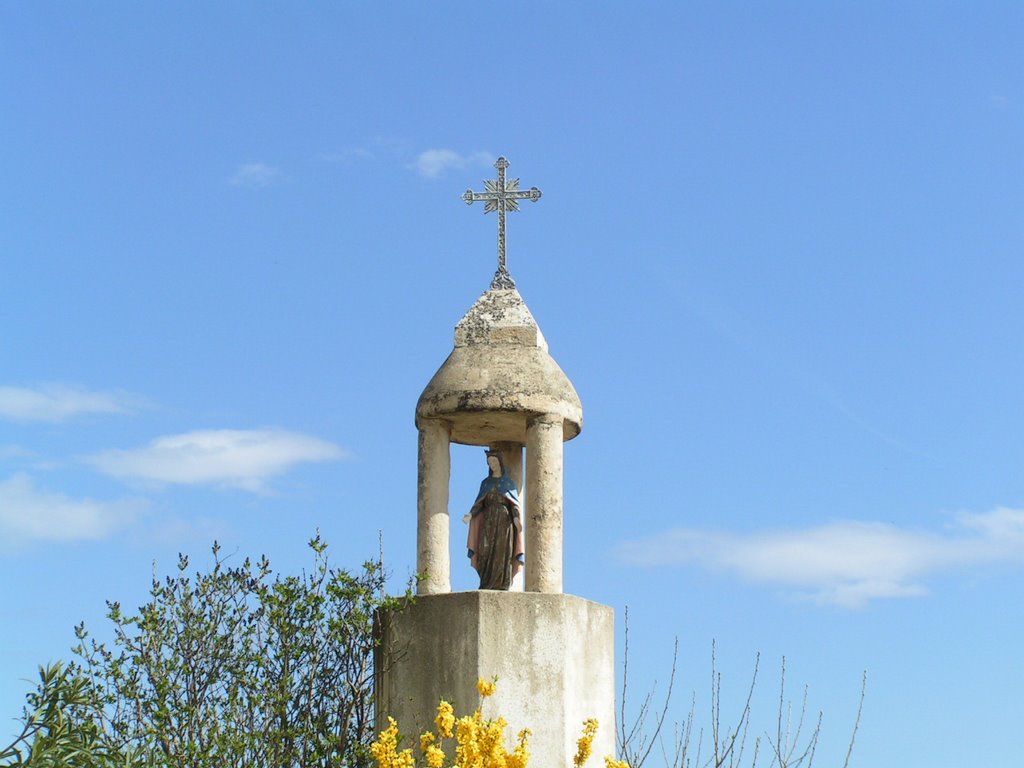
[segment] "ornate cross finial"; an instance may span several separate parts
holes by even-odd
[[[528,190],[519,190],[519,178],[506,180],[506,170],[510,164],[505,157],[499,157],[495,164],[498,174],[498,180],[484,180],[486,191],[482,192],[466,191],[461,198],[469,205],[477,201],[485,201],[484,213],[498,211],[498,267],[490,288],[515,288],[515,283],[508,271],[506,259],[506,211],[518,211],[518,200],[525,199],[535,202],[541,198],[542,194],[538,188],[532,187]]]

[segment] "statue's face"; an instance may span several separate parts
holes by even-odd
[[[500,475],[501,469],[500,461],[497,456],[487,456],[487,462],[492,474],[495,475]]]

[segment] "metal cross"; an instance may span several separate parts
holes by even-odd
[[[466,191],[461,198],[469,205],[477,201],[485,201],[484,214],[498,211],[498,267],[490,288],[515,288],[515,283],[508,271],[506,257],[506,211],[518,211],[518,200],[527,199],[535,203],[543,195],[538,188],[532,187],[528,190],[519,190],[519,178],[506,180],[506,170],[510,164],[505,157],[499,157],[495,164],[498,174],[498,180],[484,180],[486,191],[482,192]]]

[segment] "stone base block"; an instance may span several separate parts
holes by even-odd
[[[511,743],[520,728],[532,729],[530,768],[571,768],[583,721],[592,717],[600,721],[589,768],[601,768],[604,755],[615,754],[615,693],[614,610],[572,595],[486,591],[475,591],[421,596],[404,609],[382,612],[377,619],[382,642],[376,657],[377,678],[375,682],[378,728],[386,727],[388,715],[395,718],[411,746],[420,732],[432,729],[439,699],[451,701],[458,716],[472,712],[480,702],[476,680],[498,678],[497,693],[485,701],[484,716],[505,716]]]

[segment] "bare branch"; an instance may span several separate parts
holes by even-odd
[[[842,768],[848,768],[860,722],[866,690],[867,678],[867,673],[865,669],[862,678],[862,687],[857,712],[845,760]]]

